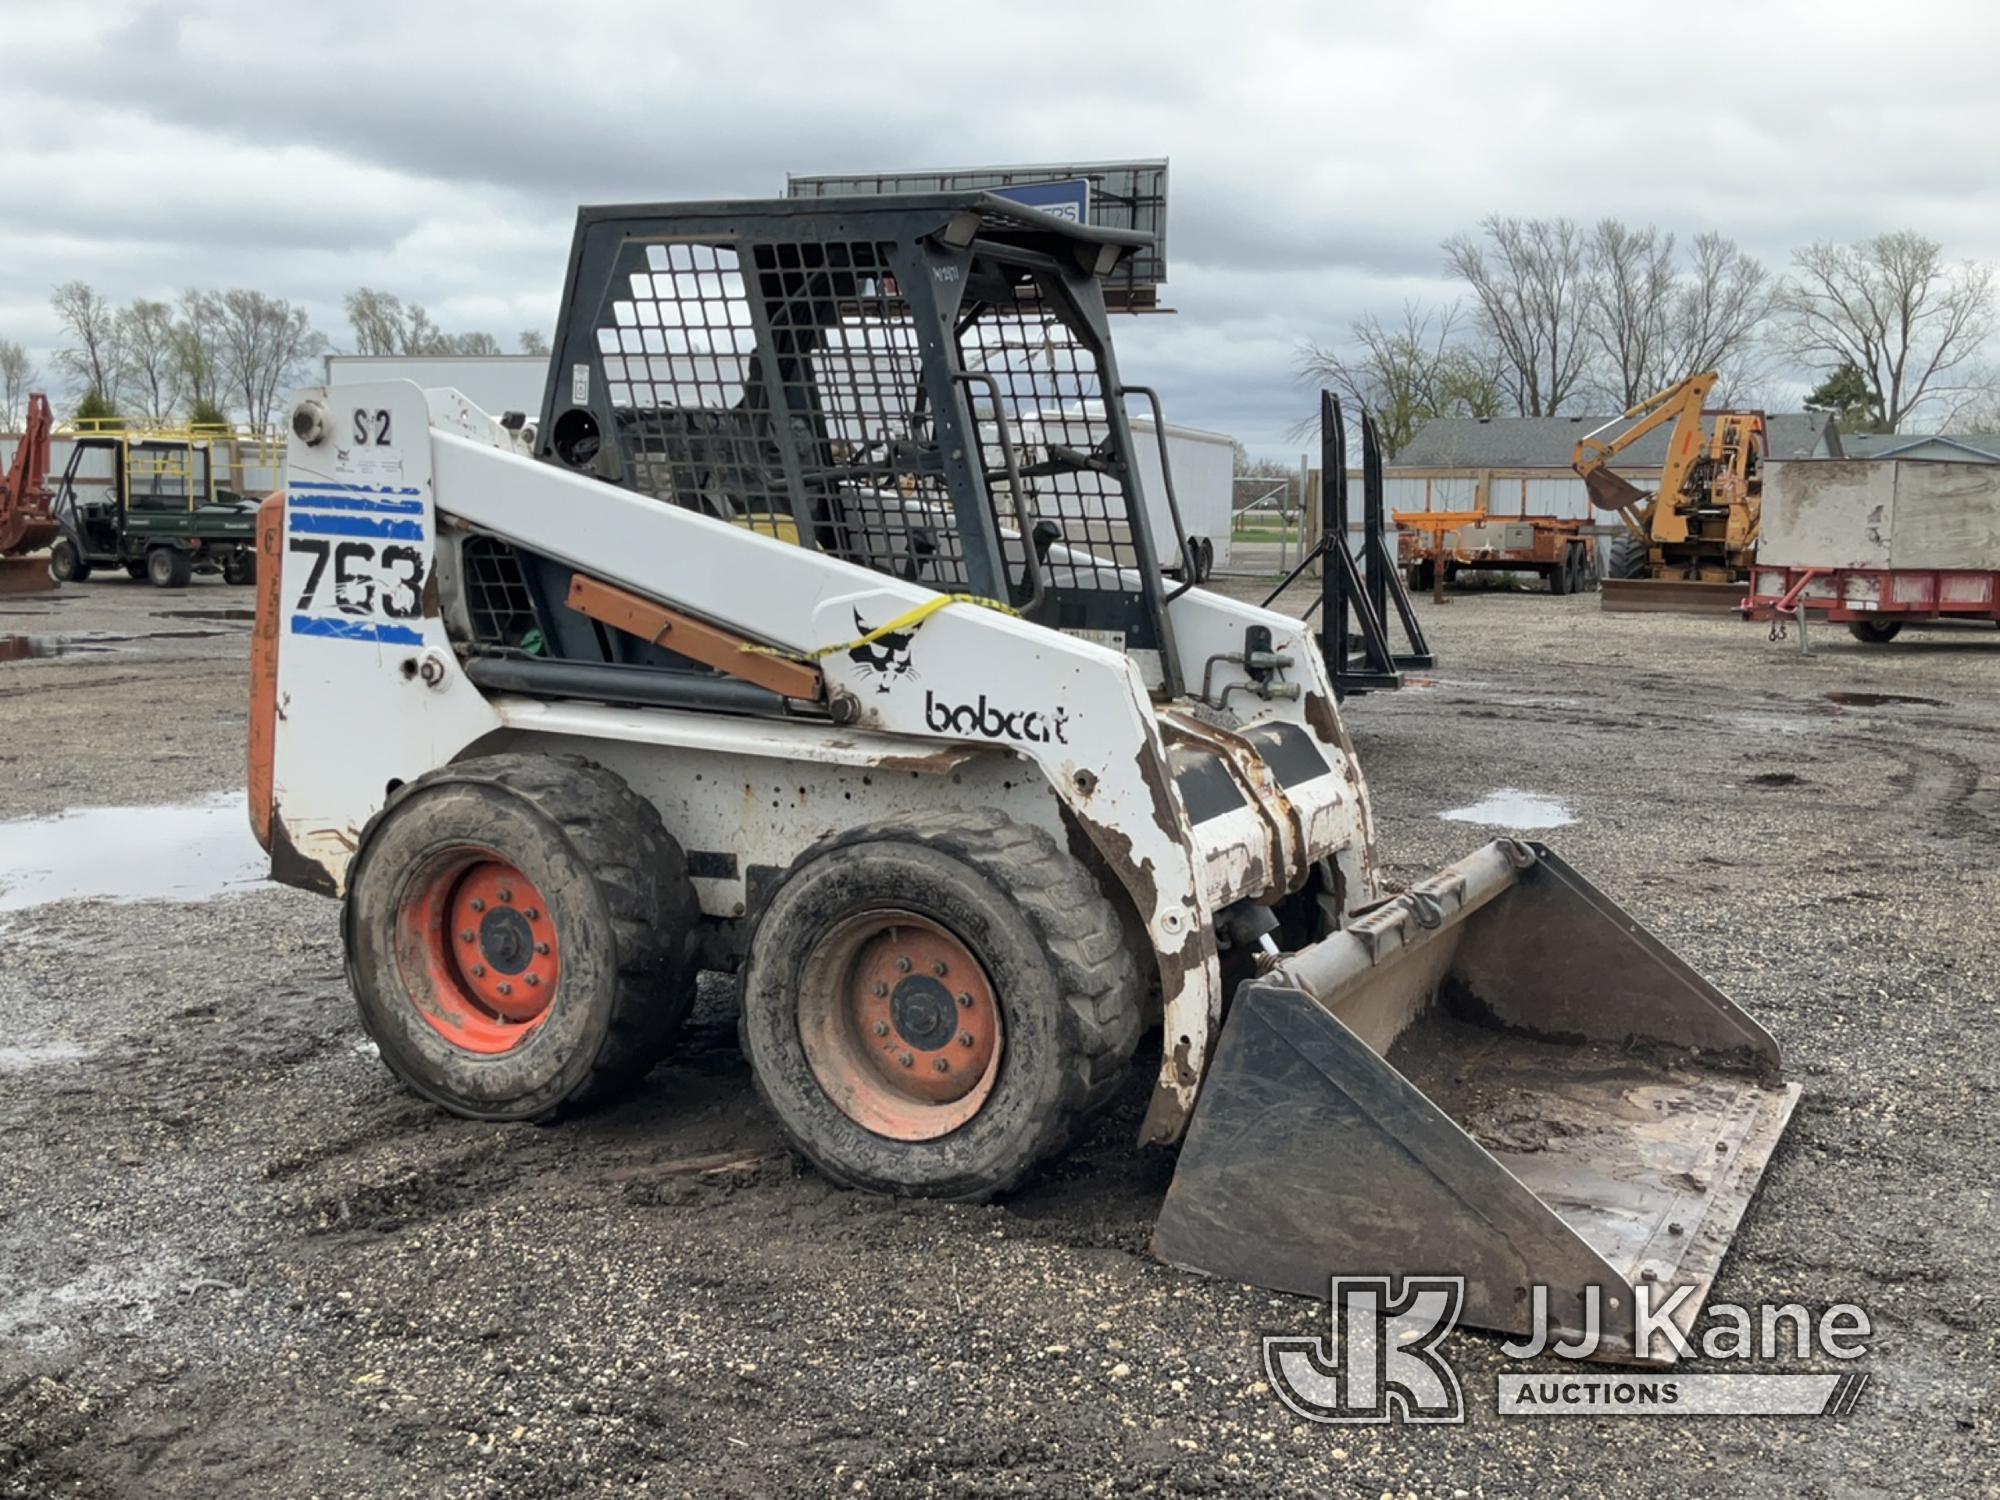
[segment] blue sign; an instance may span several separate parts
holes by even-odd
[[[1085,178],[1060,181],[1017,185],[986,189],[995,195],[1079,224],[1089,224],[1090,184]]]

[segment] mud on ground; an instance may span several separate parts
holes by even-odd
[[[1450,1344],[1472,1405],[1464,1428],[1323,1428],[1297,1423],[1260,1383],[1258,1335],[1318,1331],[1320,1308],[1169,1271],[1145,1253],[1171,1159],[1133,1147],[1146,1076],[1083,1146],[1005,1203],[973,1208],[882,1201],[839,1191],[791,1161],[747,1089],[726,985],[711,983],[684,1046],[629,1103],[555,1129],[452,1121],[403,1093],[371,1054],[343,988],[333,904],[296,891],[236,884],[202,902],[65,900],[0,916],[0,1495],[1367,1494],[1993,1493],[1999,1049],[1992,954],[2000,935],[2000,633],[1919,634],[1882,649],[1823,632],[1810,660],[1730,621],[1599,616],[1596,600],[1488,592],[1421,609],[1443,659],[1431,683],[1349,705],[1391,873],[1414,878],[1491,834],[1437,815],[1505,789],[1559,799],[1575,823],[1541,834],[1776,1031],[1807,1094],[1714,1291],[1721,1300],[1858,1301],[1875,1318],[1866,1397],[1847,1420],[1496,1418],[1497,1340],[1461,1332]],[[0,662],[0,819],[84,806],[190,804],[241,785],[246,593],[205,580],[178,595],[108,579],[43,602],[0,600],[0,634],[68,635],[104,649]],[[119,869],[119,841],[93,832],[92,860]]]

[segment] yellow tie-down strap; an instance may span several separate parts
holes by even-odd
[[[797,653],[780,648],[745,643],[742,651],[775,656],[801,662],[815,662],[832,655],[849,652],[874,643],[887,636],[913,631],[932,615],[953,604],[969,604],[1018,617],[1019,611],[1006,603],[983,596],[967,593],[951,593],[937,596],[848,642],[824,647],[807,653]]]

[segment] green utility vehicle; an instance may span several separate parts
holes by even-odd
[[[130,576],[166,588],[186,587],[196,572],[218,572],[230,584],[247,585],[255,582],[257,502],[218,483],[217,458],[238,439],[226,430],[142,428],[84,421],[62,435],[74,444],[51,508],[62,529],[50,549],[50,573],[61,583],[84,581],[97,568],[119,566]]]

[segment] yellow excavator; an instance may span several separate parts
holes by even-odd
[[[1673,608],[1696,604],[1733,608],[1747,578],[1759,530],[1766,424],[1762,411],[1730,410],[1705,413],[1705,404],[1719,377],[1714,371],[1697,373],[1647,399],[1578,440],[1572,466],[1584,481],[1594,507],[1619,513],[1627,529],[1610,547],[1603,578],[1603,608]],[[1670,422],[1672,427],[1657,489],[1648,492],[1610,468],[1617,455]],[[1628,423],[1608,439],[1601,434]]]

